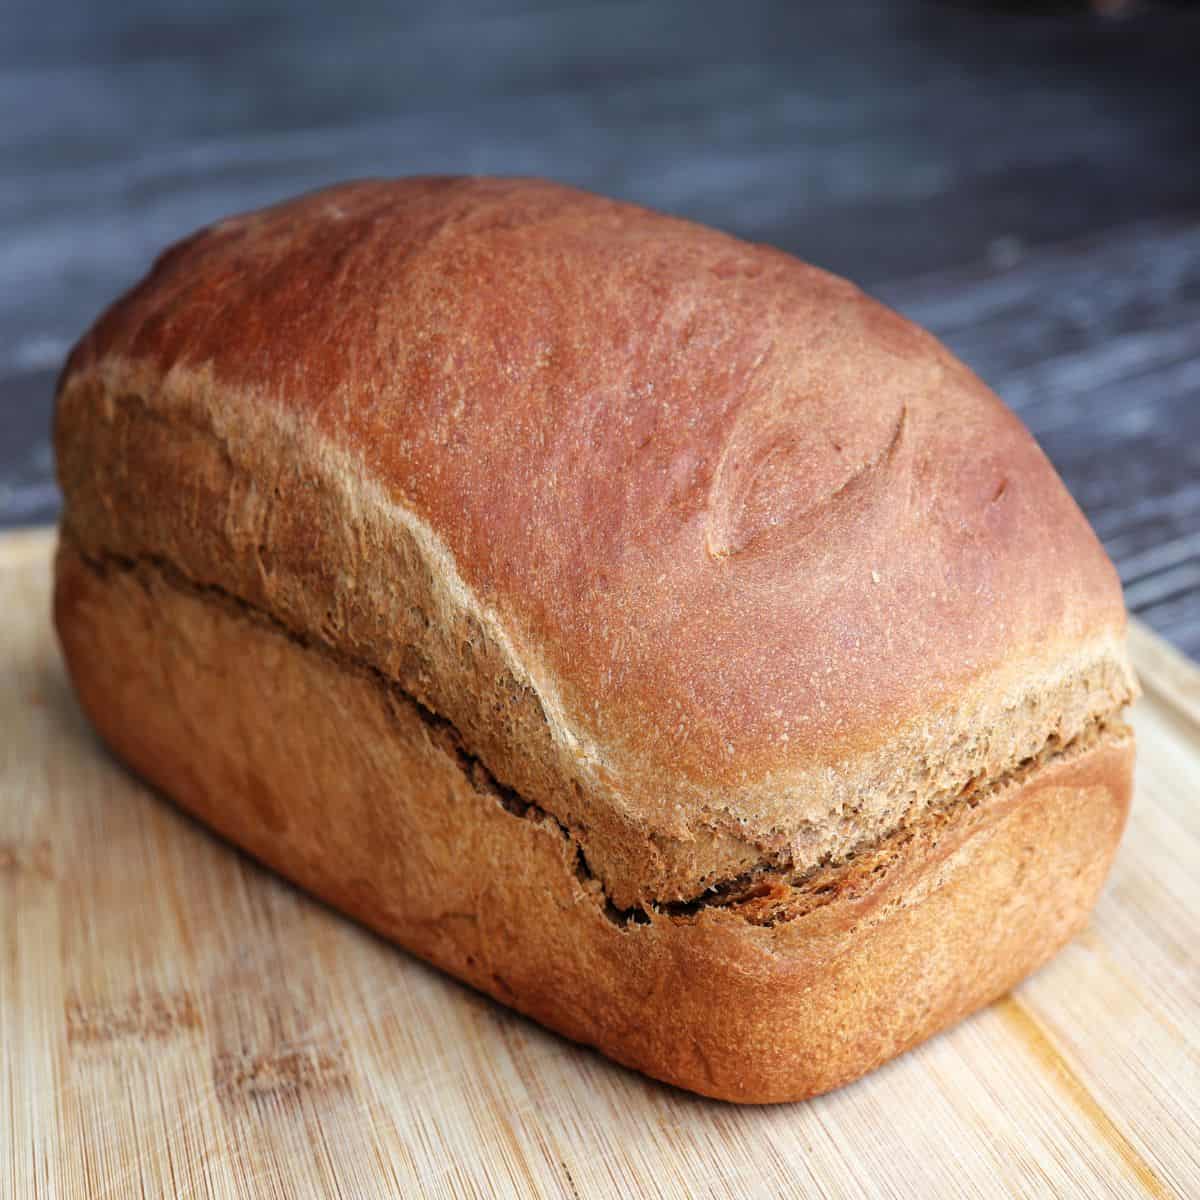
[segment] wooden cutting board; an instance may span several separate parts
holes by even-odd
[[[77,711],[48,622],[50,534],[0,538],[0,1197],[615,1196],[1200,1196],[1200,672],[1140,627],[1132,642],[1147,695],[1134,714],[1141,751],[1135,809],[1110,882],[1088,930],[1036,977],[989,1009],[855,1085],[809,1104],[745,1110],[693,1097],[643,1079],[532,1025],[384,943],[261,869],[137,783],[106,754]]]

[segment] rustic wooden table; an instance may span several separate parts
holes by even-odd
[[[545,174],[684,214],[785,248],[853,278],[939,333],[1021,413],[1056,463],[1120,566],[1132,609],[1195,657],[1200,653],[1200,13],[1195,6],[1149,6],[1120,19],[1098,17],[1085,6],[867,2],[832,4],[530,0],[460,0],[435,6],[380,3],[333,7],[277,0],[222,0],[170,10],[154,0],[7,0],[0,54],[0,526],[51,520],[58,506],[47,434],[53,378],[66,348],[102,305],[137,276],[162,244],[219,215],[351,175],[445,171]]]

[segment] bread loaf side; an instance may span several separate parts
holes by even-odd
[[[340,903],[359,841],[396,840],[397,858],[345,905],[387,933],[524,1011],[633,1065],[709,1093],[761,1099],[808,1093],[854,1074],[1013,982],[1061,941],[1086,912],[1115,844],[1127,799],[1131,745],[1118,714],[1134,694],[1118,579],[1090,528],[1025,428],[975,376],[932,338],[845,282],[763,246],[539,181],[449,179],[354,183],[229,220],[169,250],[75,347],[59,386],[55,438],[65,505],[59,628],[82,697],[108,739],[137,769],[261,858]],[[533,872],[513,900],[505,944],[550,970],[530,947],[616,931],[657,947],[628,978],[612,966],[603,1005],[614,990],[720,966],[695,937],[736,939],[729,970],[762,986],[735,1034],[699,1053],[719,1082],[632,1048],[599,1017],[600,994],[491,981],[418,931],[429,916],[405,887],[390,895],[401,861],[440,862],[424,839],[470,843],[471,813],[486,810],[497,837],[463,866],[482,878],[521,870],[535,827],[555,845],[563,879]],[[765,963],[778,954],[800,955],[807,987],[833,943],[809,942],[811,895],[836,895],[838,913],[856,914],[864,862],[890,880],[886,904],[947,921],[944,972],[920,991],[922,1015],[833,1068],[714,1066],[750,1034],[772,989]],[[1063,909],[988,966],[969,965],[985,915],[952,916],[938,830],[992,828],[995,814],[1015,812],[1016,796],[1054,794],[1041,810],[1047,888],[1062,888]],[[290,750],[332,791],[302,799],[256,731],[286,721]],[[603,925],[522,926],[529,905],[590,897]],[[329,737],[360,743],[366,721],[379,745],[340,791]],[[1010,816],[996,816],[989,896],[1015,881]],[[904,977],[864,944],[861,970],[886,972],[878,1005],[894,1004]],[[277,705],[245,678],[280,669],[297,694]],[[220,736],[196,706],[215,704],[217,678],[236,696]],[[187,765],[187,748],[224,738],[226,766]],[[324,823],[345,839],[346,857],[321,863]],[[143,705],[170,683],[151,738]],[[200,626],[207,667],[181,647]],[[710,1009],[732,996],[733,983],[712,984]],[[1090,863],[1073,885],[1054,865]],[[118,671],[115,645],[138,648]]]

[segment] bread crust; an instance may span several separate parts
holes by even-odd
[[[375,668],[449,722],[493,775],[566,825],[619,907],[686,901],[748,870],[803,870],[866,847],[977,782],[999,779],[1052,740],[1069,741],[1132,698],[1119,582],[1092,532],[1019,420],[932,338],[842,281],[776,252],[640,209],[536,181],[412,180],[351,184],[217,225],[176,246],[75,348],[60,386],[55,442],[70,533],[91,555],[164,560],[197,585],[217,587],[274,616],[294,632]]]
[[[999,995],[1052,955],[1086,920],[1117,844],[1131,795],[1132,738],[1118,727],[1101,731],[1026,768],[1013,782],[931,813],[845,866],[821,869],[794,883],[767,876],[734,900],[673,910],[651,906],[638,918],[616,910],[570,832],[553,817],[506,792],[463,748],[460,735],[368,665],[356,664],[284,629],[270,616],[149,563],[86,560],[68,535],[56,560],[55,619],[77,694],[102,736],[138,773],[255,857],[424,958],[569,1037],[662,1080],[718,1098],[749,1103],[800,1099],[846,1083]]]

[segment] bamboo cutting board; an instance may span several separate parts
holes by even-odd
[[[532,1025],[384,943],[267,873],[142,787],[109,758],[84,723],[69,690],[48,621],[50,534],[0,538],[0,1197],[749,1196],[1200,1196],[1200,672],[1139,627],[1132,642],[1147,694],[1133,715],[1140,743],[1138,788],[1129,830],[1091,927],[1036,977],[989,1009],[855,1085],[807,1104],[748,1110],[705,1101],[643,1079]]]

